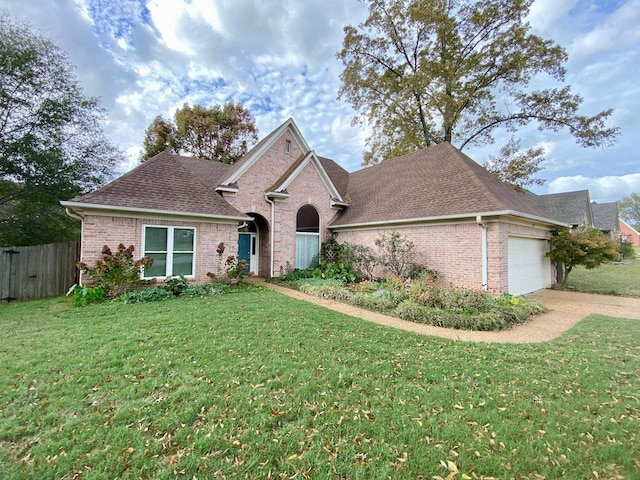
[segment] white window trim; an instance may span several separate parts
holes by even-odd
[[[190,252],[176,252],[179,253],[192,253],[193,257],[192,262],[192,273],[189,275],[184,275],[185,278],[191,279],[195,278],[196,266],[196,262],[197,228],[189,226],[173,226],[146,224],[142,226],[142,242],[143,256],[146,256],[147,252],[145,248],[146,244],[146,228],[163,228],[167,230],[167,235],[166,268],[165,275],[161,276],[148,276],[144,275],[144,270],[141,274],[141,279],[164,279],[168,276],[173,276],[173,254],[176,253],[173,249],[174,241],[174,229],[188,229],[193,231],[193,250]]]

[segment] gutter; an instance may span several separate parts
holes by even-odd
[[[500,210],[502,211],[479,212],[475,213],[463,214],[446,215],[427,217],[421,217],[402,219],[395,219],[357,223],[345,224],[333,224],[328,227],[335,230],[363,227],[384,227],[416,223],[455,220],[465,219],[481,216],[490,216],[494,217],[505,216],[512,216],[534,221],[541,224],[561,226],[568,226],[567,224],[551,219],[523,213],[512,210]]]

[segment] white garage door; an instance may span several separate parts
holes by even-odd
[[[508,270],[509,292],[514,295],[519,295],[528,293],[545,288],[550,287],[550,262],[549,258],[545,256],[549,249],[549,242],[545,240],[521,237],[509,237],[508,242]]]

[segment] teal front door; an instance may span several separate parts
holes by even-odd
[[[238,246],[238,260],[239,262],[243,260],[246,262],[247,266],[245,273],[249,274],[251,266],[251,254],[252,238],[252,234],[248,233],[239,233]]]

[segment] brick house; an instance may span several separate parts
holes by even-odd
[[[247,261],[253,274],[266,277],[277,276],[296,268],[306,268],[324,240],[334,235],[338,241],[371,246],[383,233],[398,232],[414,241],[417,261],[439,271],[446,282],[472,289],[521,294],[548,287],[555,281],[548,257],[550,230],[562,224],[446,142],[351,174],[331,160],[318,156],[310,147],[291,118],[259,142],[249,153],[233,166],[163,152],[100,189],[62,203],[69,214],[82,220],[82,261],[91,265],[99,256],[103,245],[133,244],[138,254],[154,257],[154,265],[144,272],[145,278],[182,274],[196,283],[208,281],[207,272],[217,272],[221,262],[216,250],[220,242],[225,244],[224,258],[233,254]]]
[[[619,220],[619,238],[629,242],[635,247],[640,247],[640,233],[630,225],[622,220]]]

